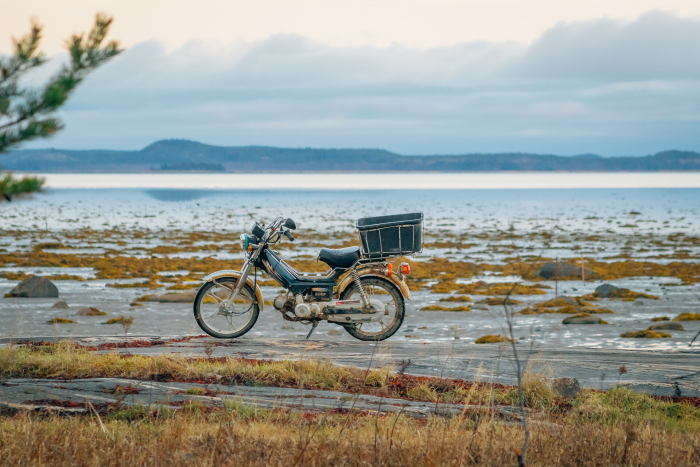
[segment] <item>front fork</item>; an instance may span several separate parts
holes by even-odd
[[[225,305],[225,311],[229,311],[233,309],[234,301],[242,289],[245,284],[250,273],[253,268],[253,264],[259,253],[257,252],[260,250],[256,250],[251,256],[252,257],[247,258],[241,271],[241,274],[234,290],[230,297],[226,300]]]

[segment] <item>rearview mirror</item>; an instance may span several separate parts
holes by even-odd
[[[287,218],[284,223],[284,226],[289,229],[293,229],[292,230],[296,229],[296,225],[294,221],[290,218]]]

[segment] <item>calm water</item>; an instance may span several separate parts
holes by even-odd
[[[88,227],[99,229],[112,226],[237,231],[247,228],[251,219],[270,219],[279,216],[293,217],[300,227],[316,230],[337,229],[352,229],[355,219],[365,216],[420,211],[425,212],[426,228],[455,230],[514,227],[517,231],[542,228],[583,229],[591,231],[611,230],[629,233],[629,228],[619,227],[634,222],[638,231],[681,232],[698,232],[700,208],[700,188],[592,189],[533,189],[355,190],[262,189],[256,190],[152,189],[133,188],[129,189],[49,189],[47,194],[39,195],[30,200],[3,204],[0,213],[0,229],[29,229],[58,230]],[[632,211],[642,214],[629,217]]]

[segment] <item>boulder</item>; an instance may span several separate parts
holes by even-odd
[[[609,297],[613,291],[618,290],[618,287],[615,286],[611,284],[606,283],[596,288],[595,293],[596,296],[601,297]]]
[[[556,263],[552,262],[550,263],[546,263],[538,270],[536,275],[548,279],[554,279],[555,275],[560,279],[571,277],[576,277],[580,278],[582,269],[580,264],[559,262],[558,267]],[[586,268],[584,268],[585,279],[592,279],[600,276],[593,271]]]
[[[77,312],[77,316],[102,316],[107,315],[107,313],[99,310],[99,309],[92,307],[85,307],[81,309]]]
[[[580,391],[580,384],[576,378],[563,377],[552,380],[552,388],[555,393],[559,396],[573,399],[577,397]]]
[[[59,300],[53,304],[52,308],[66,309],[70,308],[66,301],[64,300]]]
[[[677,322],[667,321],[669,322],[663,322],[659,324],[653,325],[648,328],[648,330],[656,331],[659,330],[670,330],[685,331],[681,323]]]
[[[173,293],[169,293],[159,296],[157,299],[158,302],[173,303],[193,303],[196,297],[197,291],[191,292]]]
[[[37,276],[30,276],[30,277],[22,281],[14,288],[8,294],[13,297],[32,298],[51,298],[58,297],[59,293],[57,288],[48,278]]]
[[[567,296],[559,296],[558,298],[562,299],[567,305],[579,306],[579,304],[577,300],[575,298]]]
[[[570,317],[563,320],[561,324],[608,324],[607,322],[598,317],[592,316],[587,315],[589,314],[583,313],[583,314]]]

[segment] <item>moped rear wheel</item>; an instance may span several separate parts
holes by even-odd
[[[370,299],[377,299],[383,302],[385,307],[385,313],[379,321],[367,323],[356,323],[352,325],[345,325],[346,331],[355,338],[365,341],[380,341],[390,337],[401,327],[405,314],[405,303],[402,295],[398,288],[388,280],[377,277],[364,277],[360,279],[362,286]],[[342,292],[341,300],[360,299],[362,295],[354,282]]]
[[[245,334],[254,326],[259,314],[259,309],[253,289],[246,283],[235,299],[232,309],[226,310],[223,306],[234,290],[238,282],[238,278],[228,277],[205,283],[198,291],[194,304],[194,316],[201,329],[208,334],[217,338],[236,338]]]

